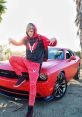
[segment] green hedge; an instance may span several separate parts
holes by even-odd
[[[80,51],[76,51],[78,52],[75,52],[77,56],[81,57],[80,56]]]

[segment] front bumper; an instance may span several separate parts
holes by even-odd
[[[27,100],[28,99],[28,95],[27,94],[29,94],[29,92],[27,92],[26,91],[26,95],[17,94],[14,92],[14,94],[12,90],[7,88],[7,89],[3,87],[0,87],[0,94],[10,98],[12,98],[16,99],[14,98]],[[36,101],[43,101],[48,102],[53,100],[54,98],[54,96],[52,95],[45,97],[39,97],[41,98],[36,97]]]
[[[17,88],[14,88],[13,86],[17,81],[18,80],[18,76],[16,75],[14,71],[2,70],[0,70],[0,92],[5,92],[9,93],[13,95],[19,95],[18,98],[20,95],[26,97],[29,95],[29,79],[28,74],[24,73],[23,73],[26,79],[27,76],[27,81],[21,86]],[[50,83],[47,79],[47,81],[40,81],[42,80],[38,78],[37,87],[37,96],[36,94],[37,98],[43,98],[51,95],[53,90],[52,84],[51,86]]]

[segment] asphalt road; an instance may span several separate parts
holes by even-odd
[[[72,80],[68,83],[68,87],[66,95],[60,100],[58,101],[54,101],[56,100],[46,103],[47,102],[43,102],[37,101],[35,105],[34,112],[34,117],[82,117],[82,71],[81,69],[81,73],[80,77],[81,76],[79,81]],[[13,99],[0,95],[0,117],[25,117],[25,115],[27,111],[28,104],[28,100],[23,100]]]

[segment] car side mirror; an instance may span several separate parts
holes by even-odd
[[[76,57],[75,56],[71,56],[70,59],[71,60],[76,60]]]

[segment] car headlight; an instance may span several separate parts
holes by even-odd
[[[42,73],[41,73],[39,77],[39,78],[41,81],[45,81],[49,78],[48,77],[46,74]]]

